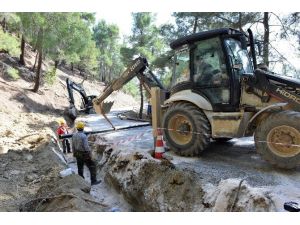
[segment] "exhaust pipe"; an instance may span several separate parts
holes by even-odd
[[[257,63],[255,51],[254,39],[253,34],[251,29],[246,30],[248,31],[249,35],[250,47],[253,64],[254,68],[255,71],[257,68]]]

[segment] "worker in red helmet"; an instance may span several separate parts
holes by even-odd
[[[68,132],[68,128],[67,125],[64,119],[60,119],[62,120],[59,120],[59,127],[57,129],[57,134],[58,136],[70,133]],[[71,153],[70,143],[68,139],[64,138],[66,139],[62,139],[61,141],[63,149],[63,153],[65,154],[67,153]]]

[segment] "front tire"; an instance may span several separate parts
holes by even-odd
[[[300,163],[300,113],[293,111],[284,111],[272,114],[265,120],[261,122],[257,128],[254,136],[256,148],[257,152],[262,155],[262,157],[273,165],[277,167],[287,169],[291,169],[297,167]]]
[[[164,136],[169,147],[177,153],[183,156],[193,156],[198,155],[208,146],[210,142],[211,130],[209,122],[204,113],[199,108],[192,104],[187,102],[178,102],[170,106],[164,116],[163,123],[164,132]]]

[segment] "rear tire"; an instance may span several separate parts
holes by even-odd
[[[163,122],[164,134],[167,143],[171,150],[173,150],[178,154],[184,156],[193,156],[198,155],[208,146],[210,142],[211,130],[209,122],[204,113],[199,108],[192,104],[187,102],[174,103],[174,104],[170,106],[164,116]]]
[[[287,169],[291,169],[297,167],[300,163],[300,113],[293,111],[284,111],[280,112],[271,114],[268,118],[261,122],[257,128],[254,136],[256,148],[257,152],[267,161],[273,165],[277,167]]]

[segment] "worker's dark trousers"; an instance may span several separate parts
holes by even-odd
[[[70,144],[69,140],[68,139],[64,139],[62,142],[63,149],[63,153],[67,153],[65,152],[70,153],[71,153]]]
[[[77,152],[73,155],[76,157],[78,170],[78,175],[79,175],[84,178],[83,174],[84,168],[84,164],[89,168],[91,180],[92,184],[94,182],[96,182],[96,167],[95,163],[92,159],[91,157],[91,153],[89,152]]]

